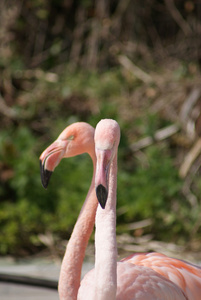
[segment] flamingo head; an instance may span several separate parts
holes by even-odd
[[[40,157],[40,165],[41,179],[43,187],[47,188],[50,178],[53,172],[56,167],[60,162],[62,158],[68,157],[72,157],[84,153],[89,153],[89,155],[93,156],[94,150],[94,128],[87,123],[83,122],[78,122],[72,124],[64,129],[57,139],[47,148],[43,152]]]
[[[97,159],[96,170],[95,185],[96,189],[96,193],[99,203],[104,210],[107,200],[108,194],[108,185],[110,169],[111,163],[117,153],[119,143],[120,139],[120,130],[119,126],[117,122],[111,119],[102,119],[97,125],[95,131],[95,150]]]

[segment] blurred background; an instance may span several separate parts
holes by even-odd
[[[117,222],[117,240],[120,254],[131,251],[170,251],[181,254],[181,252],[199,253],[201,249],[201,179],[200,174],[201,150],[201,0],[123,0],[0,0],[0,229],[0,256],[11,255],[15,257],[22,257],[39,254],[47,254],[53,257],[62,257],[66,243],[69,238],[88,189],[92,175],[92,164],[90,158],[86,155],[63,160],[52,175],[48,189],[43,189],[40,179],[39,156],[46,147],[51,144],[65,127],[74,122],[81,121],[89,122],[94,127],[101,118],[114,118],[119,122],[121,129],[121,141],[119,151]],[[93,254],[93,235],[86,254]]]

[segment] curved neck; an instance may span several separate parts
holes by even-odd
[[[59,288],[58,286],[60,300],[76,300],[78,291],[80,284],[82,266],[88,241],[92,232],[95,221],[95,216],[98,202],[96,197],[95,190],[95,174],[96,158],[95,153],[90,154],[93,162],[93,175],[91,185],[77,221],[75,225],[70,239],[67,245],[66,251],[62,262],[59,280]]]
[[[111,164],[109,176],[109,182],[108,186],[109,192],[107,201],[105,209],[102,209],[99,204],[98,207],[96,217],[96,224],[95,245],[96,249],[95,272],[95,280],[94,299],[99,300],[116,299],[117,279],[117,261],[116,230],[116,199],[117,177],[117,156],[116,154]]]

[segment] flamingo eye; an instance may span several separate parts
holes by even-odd
[[[68,137],[67,140],[73,140],[74,139],[74,135],[72,135]]]

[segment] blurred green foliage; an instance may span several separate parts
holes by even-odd
[[[76,121],[86,121],[95,127],[100,118],[114,118],[119,122],[121,129],[121,138],[119,153],[117,217],[117,230],[119,234],[127,232],[135,236],[152,233],[154,239],[184,244],[190,240],[198,240],[201,232],[200,215],[200,201],[201,181],[199,175],[190,174],[189,182],[184,182],[178,175],[178,164],[191,145],[184,132],[179,136],[162,141],[154,141],[152,145],[135,152],[131,150],[130,145],[144,137],[149,136],[153,138],[157,130],[178,121],[181,104],[187,97],[189,91],[200,84],[200,72],[199,67],[201,58],[199,25],[201,12],[193,1],[179,0],[176,7],[191,30],[184,33],[173,17],[164,0],[142,1],[122,1],[82,0],[70,1],[28,0],[23,2],[12,0],[2,1],[0,15],[0,137],[0,254],[24,255],[37,252],[45,247],[39,235],[51,233],[57,240],[69,238],[90,184],[92,173],[92,165],[89,157],[85,155],[69,159],[62,160],[52,176],[47,190],[43,189],[40,181],[39,156],[46,147],[51,144],[65,127]],[[150,218],[150,224],[140,232],[130,228],[128,224]],[[126,58],[127,64],[122,64],[120,57]]]
[[[190,206],[181,193],[182,182],[174,165],[173,152],[168,143],[164,142],[150,146],[141,153],[142,156],[135,156],[129,149],[129,141],[127,133],[131,131],[135,133],[140,132],[140,136],[153,135],[156,130],[162,126],[167,125],[167,121],[156,114],[150,114],[146,112],[141,120],[135,119],[133,124],[122,118],[117,103],[128,86],[121,87],[122,78],[119,71],[115,69],[103,74],[89,73],[64,73],[57,84],[50,85],[48,81],[36,80],[34,88],[37,92],[38,98],[34,95],[29,95],[32,102],[28,104],[29,108],[28,117],[18,120],[18,125],[14,123],[1,131],[0,146],[1,175],[2,183],[0,190],[1,199],[0,208],[0,224],[1,228],[0,243],[0,254],[10,253],[14,254],[33,253],[43,248],[38,234],[50,232],[55,236],[62,238],[69,238],[90,184],[92,173],[92,165],[90,159],[87,155],[62,160],[52,176],[47,190],[43,189],[40,181],[39,164],[39,155],[59,134],[66,126],[73,122],[83,120],[88,122],[94,126],[102,118],[107,117],[116,119],[120,123],[122,134],[119,152],[118,193],[117,211],[122,212],[117,215],[117,232],[121,233],[127,231],[126,224],[149,218],[152,220],[152,225],[145,229],[146,233],[152,232],[155,238],[168,241],[180,239],[181,243],[188,239],[194,222],[194,217],[188,215]],[[24,107],[20,108],[20,115],[16,107],[16,113],[23,117]],[[189,226],[184,226],[187,217],[189,221]],[[79,107],[80,100],[84,107]],[[38,115],[44,116],[41,120]],[[93,99],[92,104],[89,99]]]

